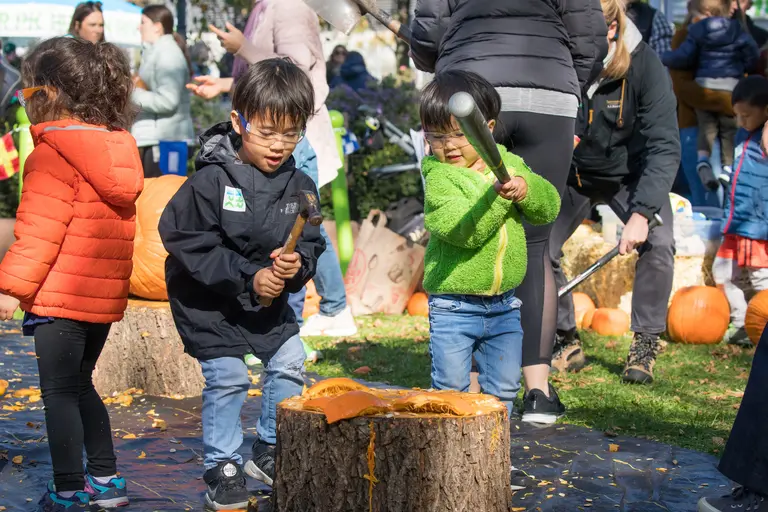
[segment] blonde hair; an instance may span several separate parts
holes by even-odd
[[[628,22],[625,10],[625,4],[624,0],[601,0],[601,4],[605,19],[608,26],[615,21],[617,26],[615,45],[615,49],[610,61],[605,67],[602,73],[603,77],[614,79],[619,79],[625,77],[629,68],[631,60],[631,55],[624,39],[626,28]]]
[[[699,13],[719,17],[729,17],[730,15],[731,0],[691,0],[691,9]]]

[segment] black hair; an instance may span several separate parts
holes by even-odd
[[[73,36],[78,36],[77,32],[85,19],[91,14],[95,12],[103,13],[102,4],[100,1],[86,1],[78,4],[75,9],[69,26],[68,33]],[[104,34],[102,33],[101,41],[104,41]]]
[[[315,99],[313,86],[307,74],[286,58],[271,58],[252,64],[237,80],[232,96],[232,107],[249,121],[256,116],[280,126],[286,119],[291,119],[303,128],[315,112]]]
[[[768,79],[759,75],[751,75],[740,80],[732,92],[732,104],[742,103],[746,103],[752,106],[763,108],[768,107]]]
[[[454,129],[451,120],[451,114],[448,107],[449,100],[456,92],[465,92],[470,94],[481,112],[487,121],[498,119],[501,108],[501,99],[499,94],[489,82],[477,74],[468,71],[452,70],[438,73],[433,80],[422,90],[420,104],[420,114],[422,125],[425,131],[450,131]]]

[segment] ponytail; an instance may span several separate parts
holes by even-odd
[[[187,65],[190,78],[194,77],[194,73],[190,55],[188,49],[187,45],[183,37],[177,32],[173,32],[174,39],[181,50],[185,58]]]

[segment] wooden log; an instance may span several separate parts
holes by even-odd
[[[458,512],[509,512],[511,496],[509,481],[510,461],[510,436],[507,412],[504,406],[476,410],[476,414],[465,416],[388,412],[342,420],[329,425],[323,413],[302,409],[303,396],[279,403],[277,414],[277,457],[273,499],[276,512],[421,512],[447,511]],[[486,395],[462,394],[472,400],[494,399]]]
[[[168,302],[130,300],[123,321],[113,325],[106,344],[94,371],[94,385],[102,396],[132,388],[142,389],[146,395],[180,397],[199,396],[203,390],[204,381],[199,363],[193,358],[184,353],[184,348],[174,324]]]

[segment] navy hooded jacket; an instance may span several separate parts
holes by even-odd
[[[744,31],[738,20],[720,17],[710,17],[689,26],[687,37],[680,47],[664,54],[661,61],[671,69],[695,69],[696,79],[711,78],[740,78],[755,68],[759,57],[759,51],[756,43],[752,37]]]
[[[370,82],[375,81],[375,78],[370,75],[367,69],[363,56],[358,52],[352,51],[347,56],[340,69],[340,74],[332,79],[330,86],[332,88],[342,84],[346,84],[354,90],[357,91],[361,89],[365,89]]]

